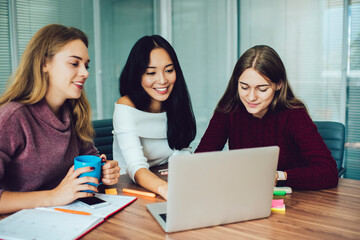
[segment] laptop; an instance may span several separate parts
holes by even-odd
[[[169,159],[168,192],[168,198],[167,202],[148,204],[147,208],[163,229],[167,233],[244,221],[268,217],[271,212],[271,205],[275,180],[279,151],[279,147],[275,146],[265,147],[213,152],[199,153],[188,155],[178,155]]]

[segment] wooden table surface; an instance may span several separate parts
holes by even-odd
[[[161,228],[146,208],[146,204],[165,201],[159,196],[153,198],[136,195],[138,199],[133,203],[111,217],[102,224],[94,229],[82,238],[88,240],[97,239],[139,239],[144,240],[149,239],[208,239],[309,239],[360,239],[360,181],[348,179],[340,179],[338,187],[330,189],[318,191],[295,191],[290,195],[283,196],[275,198],[284,198],[286,207],[286,213],[273,213],[267,218],[212,227],[167,234]],[[121,193],[123,188],[128,188],[140,190],[145,190],[132,182],[127,175],[122,175],[117,185],[108,188],[116,187],[119,195],[130,195]],[[0,215],[1,220],[8,215]],[[166,177],[162,176],[161,177],[166,180]],[[156,168],[152,171],[157,172]]]
[[[275,198],[285,198],[286,213],[272,213],[268,218],[199,229],[167,234],[162,229],[146,209],[146,204],[165,201],[159,196],[155,198],[138,196],[136,201],[109,219],[104,223],[86,235],[83,239],[360,239],[360,181],[348,179],[340,179],[338,187],[330,189],[318,191],[295,191],[290,195],[283,196]],[[134,184],[127,175],[122,175],[119,182],[116,186],[119,194],[127,195],[122,193],[122,188],[128,188],[140,190],[145,190]],[[157,172],[156,168],[153,172]]]

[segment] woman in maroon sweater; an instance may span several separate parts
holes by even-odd
[[[98,179],[93,177],[77,177],[82,173],[92,171],[92,167],[85,167],[74,170],[74,158],[79,155],[99,155],[92,138],[94,131],[91,122],[91,113],[90,106],[83,91],[83,87],[89,75],[87,70],[89,65],[88,42],[86,35],[78,29],[55,24],[51,24],[44,27],[37,32],[30,41],[22,56],[20,64],[7,90],[0,98],[0,214],[13,212],[26,208],[66,205],[79,198],[92,196],[94,194],[82,190],[91,190],[97,192],[97,188],[85,183],[89,182],[98,183]],[[102,168],[102,182],[106,185],[116,184],[120,175],[117,161],[108,161]],[[105,155],[100,156],[106,159]]]
[[[255,46],[246,51],[240,58],[236,64],[231,78],[224,94],[217,106],[207,129],[198,147],[195,152],[217,151],[222,150],[228,140],[229,149],[236,149],[269,146],[276,145],[280,147],[280,153],[275,181],[280,180],[285,181],[285,185],[295,188],[312,190],[335,187],[338,182],[338,176],[336,163],[313,122],[308,114],[305,106],[293,93],[289,85],[284,65],[279,56],[273,49],[267,46]]]

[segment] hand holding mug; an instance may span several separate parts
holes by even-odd
[[[120,176],[120,167],[118,166],[118,162],[115,160],[111,160],[107,161],[106,159],[106,155],[102,154],[100,157],[102,160],[106,162],[104,166],[103,164],[102,171],[102,179],[101,179],[105,186],[106,185],[113,185],[117,183]]]
[[[79,178],[84,177],[93,177],[98,179],[100,184],[98,185],[102,184],[101,179],[101,174],[102,166],[106,163],[101,161],[103,160],[100,157],[91,155],[81,155],[74,158],[74,169],[76,170],[80,168],[87,167],[89,167],[93,170],[89,172],[85,172],[79,175]],[[89,182],[85,184],[89,184],[94,186],[97,188],[98,184],[93,183]],[[89,190],[83,190],[86,192],[93,192],[95,191]]]
[[[49,201],[48,206],[54,206],[65,205],[70,203],[79,198],[89,197],[93,196],[93,192],[97,192],[97,187],[98,179],[93,177],[79,177],[81,174],[92,171],[92,167],[83,167],[78,169],[74,172],[74,166],[72,166],[65,177],[58,186],[49,192]],[[94,185],[87,184],[85,183],[90,183],[91,181]]]

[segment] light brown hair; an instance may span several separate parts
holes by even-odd
[[[247,69],[252,68],[265,79],[277,84],[283,84],[280,90],[276,91],[273,99],[269,107],[269,110],[276,111],[283,109],[303,108],[306,110],[304,103],[295,96],[289,84],[284,65],[280,57],[275,50],[268,46],[264,45],[258,45],[249,49],[240,57],[235,66],[229,82],[224,94],[220,100],[216,108],[216,111],[227,113],[235,110],[238,106],[242,104],[238,94],[238,80],[242,73]]]
[[[55,24],[51,24],[42,28],[36,32],[29,42],[22,56],[19,66],[9,79],[8,88],[0,98],[0,106],[1,106],[11,101],[15,101],[24,104],[34,104],[40,101],[44,98],[48,88],[48,74],[42,71],[45,63],[46,59],[50,60],[59,50],[69,42],[80,39],[88,48],[88,39],[85,33],[76,28]],[[68,99],[65,103],[71,110],[73,124],[75,132],[80,139],[86,142],[91,142],[94,135],[94,132],[91,121],[91,107],[83,91],[79,99]]]

